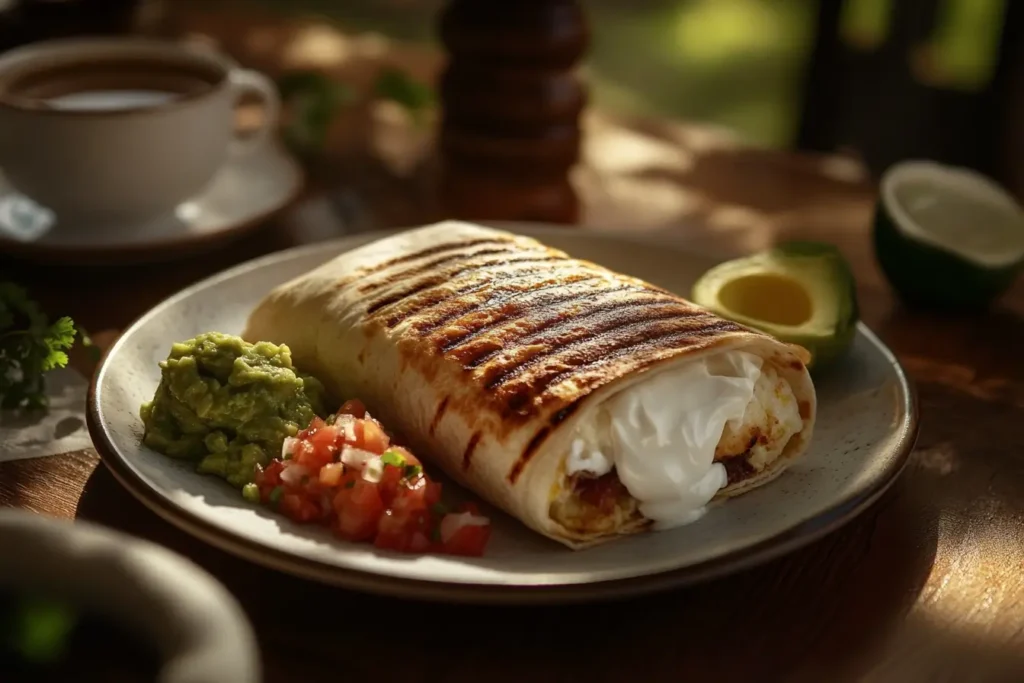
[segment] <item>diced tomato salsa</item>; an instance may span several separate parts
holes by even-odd
[[[490,522],[471,503],[450,511],[441,501],[441,483],[430,480],[419,461],[408,449],[394,445],[381,424],[368,413],[361,402],[354,400],[345,403],[337,413],[326,420],[317,417],[294,438],[286,440],[281,456],[257,471],[255,481],[260,500],[296,522],[327,524],[337,536],[347,540],[370,542],[379,548],[411,553],[441,553],[470,556],[482,555],[490,535]]]

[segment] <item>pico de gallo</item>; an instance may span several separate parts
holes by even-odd
[[[339,537],[350,541],[371,542],[378,548],[410,553],[439,553],[468,556],[481,556],[490,537],[490,522],[471,502],[452,509],[441,502],[441,484],[429,478],[418,459],[406,448],[394,444],[380,423],[370,415],[359,400],[350,400],[325,420],[315,416],[306,429],[285,440],[280,455],[265,466],[257,465],[255,480],[242,488],[243,497],[252,502],[261,502],[299,523],[326,524]]]

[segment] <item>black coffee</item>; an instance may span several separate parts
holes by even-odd
[[[68,63],[58,65],[34,64],[0,76],[0,98],[35,108],[90,111],[136,109],[157,106],[204,93],[215,87],[223,78],[223,72],[197,61],[193,63],[185,60],[181,62],[109,59],[104,61]]]

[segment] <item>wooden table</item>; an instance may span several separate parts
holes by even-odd
[[[193,539],[150,513],[115,482],[92,450],[0,465],[0,503],[59,517],[93,520],[167,545],[207,567],[239,597],[257,629],[268,681],[562,681],[880,681],[1024,681],[1024,283],[1019,283],[992,313],[974,317],[942,317],[905,311],[890,295],[872,260],[868,231],[875,190],[856,165],[846,161],[745,148],[720,131],[669,121],[630,121],[591,111],[584,163],[576,178],[584,206],[584,227],[672,233],[685,247],[716,251],[747,251],[790,236],[829,240],[840,245],[855,269],[865,321],[894,349],[918,385],[922,416],[920,437],[909,467],[891,491],[863,516],[811,546],[756,569],[689,589],[619,603],[568,608],[486,609],[399,602],[327,588],[248,564]],[[168,264],[81,271],[0,261],[0,272],[28,284],[50,309],[69,313],[106,341],[151,305],[194,280],[252,256],[336,233],[317,216],[322,193],[313,190],[287,214],[228,249]],[[429,216],[429,167],[347,149],[327,175],[336,185],[343,180],[368,201],[373,226],[412,224]],[[426,68],[427,56],[395,50],[389,57]],[[249,55],[248,60],[267,69],[269,56]],[[404,149],[423,150],[412,134]]]

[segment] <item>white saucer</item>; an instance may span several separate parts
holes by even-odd
[[[175,213],[132,225],[88,226],[60,221],[52,212],[15,191],[0,173],[0,251],[34,258],[85,261],[135,260],[170,256],[212,245],[257,227],[269,216],[291,203],[303,188],[303,171],[279,142],[273,142],[253,151],[232,156],[202,193],[177,207]]]

